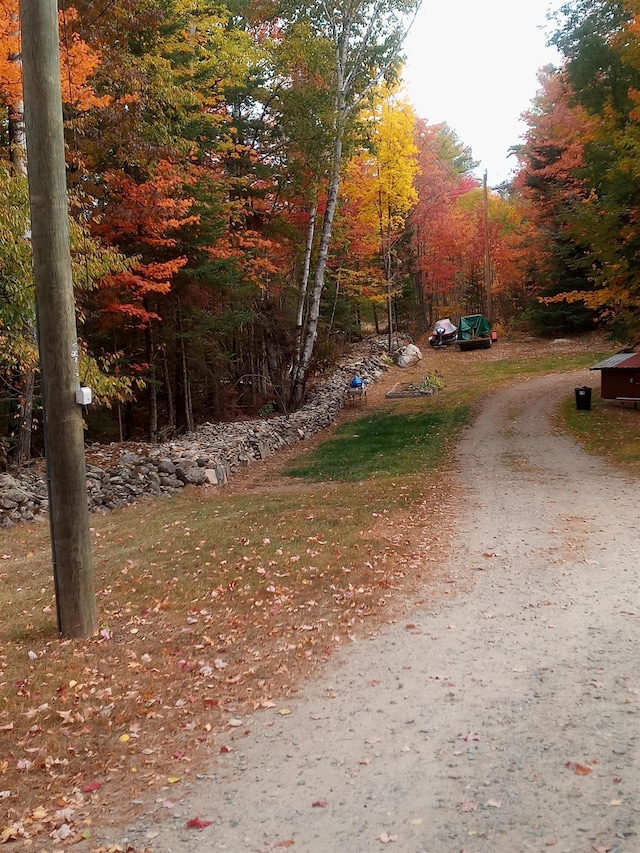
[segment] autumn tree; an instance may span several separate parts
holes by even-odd
[[[411,217],[416,257],[416,285],[426,327],[430,326],[442,312],[455,315],[461,312],[463,297],[460,287],[465,270],[465,254],[463,248],[467,240],[471,225],[467,215],[457,201],[471,191],[478,192],[478,183],[471,173],[475,165],[470,152],[446,124],[429,125],[422,119],[416,125],[416,142],[418,149],[419,172],[416,182],[418,201]]]
[[[33,409],[37,402],[39,374],[37,342],[35,336],[35,307],[30,246],[28,240],[29,208],[26,178],[9,171],[5,166],[0,165],[0,375],[2,379],[2,392],[0,396],[0,410],[10,457],[16,464],[30,459],[32,441]],[[79,297],[77,318],[80,332],[80,367],[82,380],[92,387],[96,404],[110,406],[116,401],[130,398],[133,392],[132,383],[128,377],[114,374],[110,359],[91,352],[82,336],[86,329],[86,318],[81,307],[83,297],[107,277],[124,271],[127,263],[122,256],[92,240],[85,227],[72,221],[70,225],[73,272]],[[42,448],[42,434],[38,437]]]
[[[348,252],[351,267],[359,254],[369,267],[377,263],[380,273],[371,280],[380,279],[387,307],[388,344],[391,351],[394,326],[394,300],[406,282],[407,258],[401,248],[409,214],[417,199],[414,181],[418,170],[417,153],[414,137],[416,117],[408,101],[386,87],[382,87],[374,103],[373,109],[366,114],[367,136],[367,147],[361,147],[346,165],[339,218],[348,222],[345,233],[354,232]]]
[[[5,400],[9,419],[15,417],[15,423],[8,425],[14,460],[18,462],[28,460],[31,452],[32,422],[38,369],[34,299],[31,278],[28,213],[25,176],[27,171],[22,98],[22,72],[19,48],[18,0],[1,0],[0,6],[0,100],[6,108],[5,137],[7,144],[5,151],[6,159],[13,167],[10,172],[2,168],[0,177],[1,191],[6,207],[3,211],[3,295],[6,300],[0,313],[0,335],[2,339],[2,360],[7,392]],[[98,97],[89,79],[100,62],[100,56],[72,30],[78,14],[72,7],[59,14],[61,70],[64,78],[63,97],[65,109],[77,115],[88,109],[105,104],[109,97]],[[120,382],[109,383],[105,372],[93,361],[92,369],[98,385],[102,384],[102,394],[96,389],[96,399],[110,399],[123,388]],[[92,281],[95,271],[93,261],[100,248],[87,239],[83,279]],[[121,262],[108,250],[101,265],[104,271],[118,267]],[[72,231],[75,240],[80,234],[87,238],[86,232],[80,225]]]
[[[234,361],[226,356],[228,341],[242,335],[247,313],[254,314],[259,270],[270,269],[265,257],[271,246],[263,233],[271,211],[271,187],[260,107],[262,49],[246,18],[212,2],[169,2],[146,4],[117,0],[106,19],[92,17],[92,4],[81,2],[84,37],[90,38],[105,59],[93,78],[99,91],[112,93],[112,103],[88,116],[80,126],[82,167],[86,173],[78,188],[93,231],[145,266],[132,277],[119,277],[93,301],[94,326],[106,348],[105,328],[142,323],[147,341],[143,352],[136,348],[136,336],[124,336],[130,365],[136,364],[147,378],[148,433],[157,434],[156,390],[163,393],[166,424],[170,429],[194,427],[192,400],[205,398],[205,388],[191,391],[196,372],[208,387],[213,372],[220,390],[233,384]],[[153,242],[157,226],[164,234],[162,245]],[[207,365],[201,365],[205,342],[210,348]],[[179,206],[191,198],[192,213]],[[169,164],[172,170],[171,181],[165,180]]]
[[[574,216],[588,201],[590,189],[582,174],[584,167],[584,141],[589,132],[589,118],[580,106],[572,102],[572,95],[566,76],[549,69],[540,74],[541,89],[525,117],[529,125],[523,145],[517,149],[521,167],[515,182],[526,207],[525,213],[531,225],[527,236],[528,250],[524,255],[522,272],[529,297],[527,317],[536,330],[557,334],[591,327],[591,314],[582,303],[572,305],[553,305],[541,301],[568,289],[583,291],[590,288],[590,263],[576,237]]]
[[[640,196],[636,153],[638,149],[637,92],[640,87],[640,65],[638,51],[637,3],[585,0],[565,5],[557,17],[558,30],[552,40],[565,55],[563,68],[549,72],[542,94],[528,118],[530,126],[522,151],[523,171],[519,179],[540,233],[550,234],[549,249],[539,256],[547,265],[532,268],[551,279],[551,286],[538,291],[548,312],[561,312],[575,324],[575,318],[588,320],[594,313],[623,339],[640,333],[640,295],[637,289],[637,227]]]
[[[399,69],[401,47],[408,24],[417,9],[417,3],[412,0],[357,0],[346,5],[329,5],[312,1],[286,11],[291,23],[304,21],[313,37],[331,46],[332,60],[329,78],[323,81],[332,110],[331,154],[326,175],[326,203],[315,260],[315,268],[299,362],[293,384],[292,397],[295,404],[302,400],[307,375],[312,359],[317,336],[321,300],[325,284],[325,276],[331,243],[334,217],[337,209],[345,143],[368,97],[383,79],[393,80]]]

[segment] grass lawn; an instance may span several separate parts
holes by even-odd
[[[564,402],[559,418],[560,422],[585,448],[590,453],[604,457],[617,466],[624,467],[627,471],[640,473],[640,411],[613,401],[602,400],[597,389],[593,391],[590,410],[577,410],[574,399],[569,399]]]

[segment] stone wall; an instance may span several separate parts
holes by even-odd
[[[90,512],[103,512],[132,503],[141,496],[159,496],[173,493],[187,485],[200,486],[222,486],[240,469],[304,440],[331,424],[344,404],[348,384],[355,371],[369,383],[375,382],[390,364],[381,339],[367,341],[358,354],[343,362],[322,384],[301,409],[293,414],[232,423],[205,423],[196,431],[162,445],[142,445],[88,449],[87,492]],[[0,527],[8,527],[46,517],[48,506],[47,488],[44,474],[34,467],[0,475]]]

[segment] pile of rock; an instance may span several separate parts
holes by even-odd
[[[172,493],[186,486],[224,485],[238,469],[243,468],[308,438],[331,424],[344,404],[346,388],[353,374],[357,373],[369,383],[375,382],[389,365],[389,359],[381,353],[385,344],[379,339],[377,343],[367,342],[366,354],[346,361],[328,378],[305,405],[293,414],[232,423],[206,423],[194,432],[162,445],[136,445],[134,453],[129,447],[120,449],[114,458],[112,453],[103,452],[105,465],[87,464],[87,490],[89,509],[94,512],[106,512],[133,502],[142,496],[158,496]],[[0,527],[11,527],[19,523],[44,518],[48,508],[47,486],[43,475],[32,469],[9,474],[0,474]],[[90,458],[94,462],[101,458],[100,448],[91,448]]]

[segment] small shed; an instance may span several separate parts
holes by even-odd
[[[624,402],[633,402],[636,407],[640,399],[640,353],[619,353],[590,368],[592,370],[601,370],[601,398],[609,400],[618,400]]]

